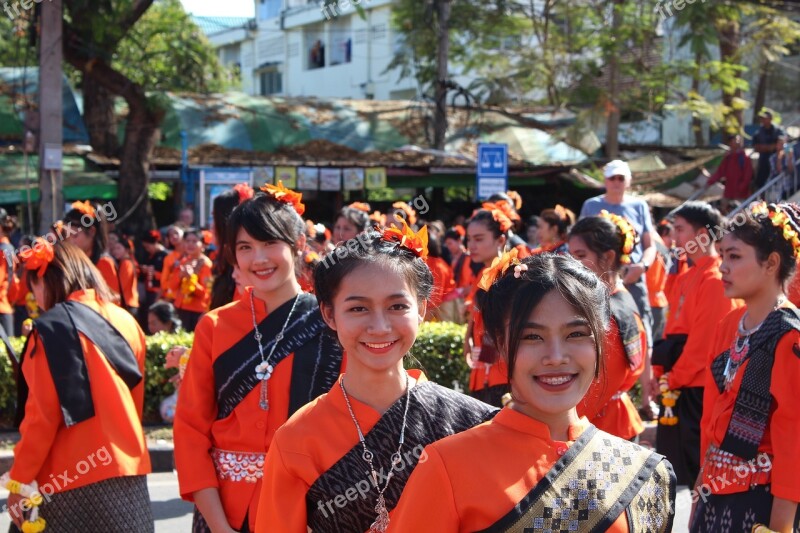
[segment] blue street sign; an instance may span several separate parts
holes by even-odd
[[[507,144],[486,144],[480,143],[478,146],[477,178],[507,178],[508,174],[508,148]]]

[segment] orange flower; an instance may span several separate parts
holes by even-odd
[[[509,252],[505,253],[500,257],[494,259],[491,266],[485,270],[478,285],[478,287],[488,292],[489,290],[496,280],[504,275],[510,266],[515,265],[520,263],[518,257],[518,249],[514,248]]]
[[[481,210],[489,211],[500,227],[501,231],[504,233],[510,230],[513,225],[511,219],[494,203],[486,202],[482,204]],[[473,217],[479,210],[476,209],[473,213]]]
[[[523,204],[522,199],[520,195],[517,191],[512,191],[510,190],[506,192],[510,199],[511,198],[514,203],[514,208],[518,211],[520,210]]]
[[[78,201],[71,203],[71,208],[76,210],[85,215],[88,215],[94,219],[96,212],[94,207],[88,200],[83,202]]]
[[[409,205],[407,203],[398,201],[392,204],[393,208],[401,210],[405,213],[407,221],[410,225],[414,225],[416,222],[416,211]]]
[[[278,202],[291,204],[297,213],[302,216],[305,211],[305,207],[302,201],[302,194],[294,191],[283,186],[282,180],[279,180],[277,185],[265,184],[260,190],[269,195]]]
[[[416,233],[411,229],[403,218],[396,215],[396,219],[402,223],[402,230],[395,227],[390,227],[383,230],[382,238],[387,241],[392,242],[396,242],[401,246],[409,250],[419,258],[426,259],[428,255],[428,235],[427,226],[425,226]]]
[[[374,211],[369,217],[369,219],[376,223],[381,227],[385,226],[386,224],[386,215],[381,213],[378,211]]]
[[[466,232],[465,228],[461,225],[455,225],[454,227],[453,225],[453,230],[460,236],[463,238],[466,234]]]
[[[520,217],[508,203],[504,201],[497,201],[499,202],[491,203],[487,202],[482,204],[482,208],[491,211],[495,210],[499,210],[503,215],[511,221],[520,220]]]
[[[252,187],[245,183],[239,183],[232,188],[238,193],[239,197],[239,202],[240,204],[248,199],[252,198],[254,195],[254,191]]]
[[[359,202],[355,202],[351,204],[348,207],[368,213],[369,213],[371,209],[369,204],[367,203]]]
[[[24,246],[20,249],[19,256],[23,262],[26,269],[30,271],[39,269],[37,274],[39,278],[43,277],[49,264],[54,260],[54,249],[52,244],[48,241],[41,237],[37,237],[30,247]]]

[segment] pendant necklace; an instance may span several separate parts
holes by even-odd
[[[261,386],[259,406],[263,410],[269,410],[268,395],[268,383],[274,369],[270,361],[279,342],[284,338],[284,334],[292,315],[299,300],[299,296],[296,296],[288,315],[280,331],[276,336],[273,344],[268,356],[265,359],[263,346],[261,341],[263,337],[258,327],[254,305],[254,293],[251,289],[250,296],[250,303],[253,322],[255,340],[257,341],[261,361],[255,368],[256,377],[261,381]]]
[[[737,334],[729,351],[729,356],[725,367],[724,374],[725,390],[730,390],[732,383],[741,364],[747,357],[749,350],[749,344],[751,336],[759,330],[763,323],[763,321],[750,329],[746,329],[744,324],[749,312],[745,312],[739,321]],[[780,308],[785,302],[785,298],[781,295],[773,309],[774,311]]]
[[[401,452],[403,444],[410,398],[409,376],[406,372],[406,399],[399,442],[397,451],[391,455],[391,465],[383,489],[379,487],[378,475],[373,464],[374,453],[367,448],[364,436],[353,410],[343,382],[343,378],[339,381],[350,415],[355,425],[363,449],[362,458],[369,466],[373,484],[378,490],[378,497],[374,509],[377,514],[376,520],[370,526],[368,533],[383,533],[388,529],[389,521],[389,516],[385,501],[384,494],[394,473],[395,467],[402,461]]]

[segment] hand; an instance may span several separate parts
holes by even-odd
[[[21,332],[23,336],[27,337],[31,332],[33,328],[33,322],[31,319],[28,319],[24,320],[21,326]]]
[[[641,277],[645,272],[644,265],[640,263],[636,263],[627,266],[625,272],[623,279],[623,283],[627,285],[636,283]]]
[[[470,361],[474,364],[475,364],[479,363],[479,359],[481,352],[481,347],[477,347],[473,346],[471,349],[470,357]]]
[[[179,346],[175,346],[168,351],[165,358],[165,363],[164,368],[168,369],[171,368],[179,368],[180,359],[183,355],[189,348],[183,346],[177,345]]]
[[[18,494],[8,494],[7,505],[9,515],[12,521],[21,532],[22,528],[22,523],[25,519],[25,515],[23,510],[22,503],[23,497]]]

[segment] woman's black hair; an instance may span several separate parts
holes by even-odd
[[[765,262],[771,253],[778,253],[780,260],[780,267],[778,273],[778,281],[783,285],[793,276],[796,270],[796,261],[792,244],[783,237],[783,226],[778,227],[774,225],[769,217],[764,215],[753,216],[740,213],[728,222],[726,229],[732,236],[755,249],[756,259],[761,263]],[[779,204],[770,204],[768,208],[771,212],[777,210],[788,215],[792,229],[796,232],[800,232],[800,206],[792,203],[781,203]]]
[[[93,241],[92,253],[90,257],[91,261],[96,265],[102,256],[108,253],[108,227],[103,210],[98,208],[97,204],[92,204],[95,210],[95,214],[93,217],[88,215],[77,209],[73,208],[65,214],[63,221],[66,226],[71,223],[78,227],[82,227],[84,231],[89,231],[92,227],[95,231]],[[84,224],[83,219],[88,216],[92,221],[90,224]]]
[[[352,240],[348,243],[341,243],[321,261],[317,265],[314,271],[314,281],[315,293],[319,305],[332,306],[343,279],[360,267],[369,264],[377,265],[397,272],[405,279],[409,287],[414,291],[419,302],[427,301],[431,296],[433,288],[433,276],[425,261],[406,248],[396,243],[384,240],[379,232],[369,230],[358,236],[357,240]]]
[[[674,228],[672,222],[668,219],[662,219],[657,225],[656,229],[659,236],[663,237],[668,235],[672,232]]]
[[[347,206],[341,209],[334,220],[334,222],[340,218],[344,218],[356,228],[356,232],[360,233],[364,231],[368,228],[370,221],[368,213],[362,210]]]
[[[673,217],[680,217],[687,221],[693,228],[696,232],[704,228],[708,230],[709,236],[713,242],[717,239],[714,229],[720,229],[723,225],[725,220],[719,211],[706,202],[698,201],[689,201],[672,214]]]
[[[173,304],[166,301],[157,301],[148,308],[148,313],[153,313],[160,322],[171,325],[168,332],[174,333],[182,327],[182,323]]]
[[[581,238],[587,247],[593,252],[599,256],[610,250],[615,252],[613,263],[609,266],[616,271],[621,267],[620,259],[623,254],[624,238],[619,227],[610,220],[599,216],[591,216],[580,220],[571,228],[568,238],[577,237]]]
[[[214,263],[214,279],[211,290],[210,309],[215,309],[231,302],[235,294],[236,284],[232,277],[233,267],[228,260],[228,254],[227,250],[230,246],[227,233],[228,221],[232,212],[240,204],[240,195],[236,189],[229,189],[215,197],[213,204],[213,218],[217,247],[217,257]]]
[[[16,217],[9,215],[5,209],[0,207],[0,227],[6,236],[10,236],[18,226]]]
[[[564,208],[559,209],[547,208],[540,213],[539,218],[545,221],[550,226],[557,226],[559,237],[563,239],[566,239],[571,227],[575,222],[575,215],[571,210]]]
[[[443,240],[452,239],[457,241],[461,244],[463,244],[464,239],[460,233],[454,229],[448,229],[443,236]]]
[[[243,229],[256,240],[264,242],[273,241],[282,241],[288,244],[296,251],[296,243],[305,233],[306,227],[304,221],[297,213],[291,204],[280,202],[268,195],[258,191],[253,198],[245,201],[232,211],[228,224],[227,237],[226,241],[229,245],[226,251],[229,261],[232,265],[236,264],[235,246],[239,230]]]
[[[508,237],[508,231],[504,232],[501,227],[499,222],[495,220],[494,216],[491,211],[484,209],[479,209],[473,213],[472,217],[465,224],[466,227],[474,223],[484,223],[495,239],[504,236]]]
[[[488,291],[478,300],[486,331],[507,361],[509,381],[513,374],[518,349],[530,315],[548,293],[555,290],[582,316],[587,320],[594,337],[595,348],[597,353],[595,377],[599,376],[603,352],[604,336],[609,326],[610,314],[608,290],[605,284],[591,271],[571,256],[559,254],[543,253],[524,258],[520,263],[528,267],[518,279],[514,275],[514,268],[509,268],[504,276],[495,281]]]
[[[437,237],[429,235],[428,240],[428,253],[430,257],[438,258],[442,258],[442,246],[440,241]]]

